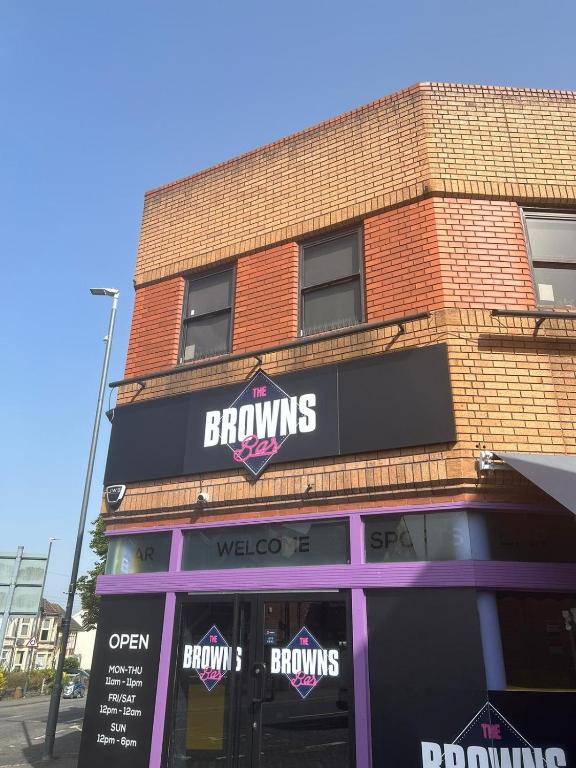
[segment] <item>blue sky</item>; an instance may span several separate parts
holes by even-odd
[[[576,11],[573,0],[544,5],[530,0],[389,3],[370,0],[294,0],[283,2],[252,0],[84,0],[6,0],[0,6],[0,238],[2,271],[1,328],[0,550],[46,551],[49,537],[57,537],[46,593],[47,598],[64,603],[70,571],[110,301],[89,296],[89,286],[110,285],[122,290],[110,374],[111,379],[122,378],[133,299],[132,281],[144,192],[419,81],[447,81],[575,90],[576,50],[573,39]],[[104,419],[88,520],[97,517],[109,429]],[[86,538],[83,569],[93,561]]]

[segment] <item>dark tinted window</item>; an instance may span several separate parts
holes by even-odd
[[[576,689],[576,595],[525,594],[511,593],[498,595],[498,609],[508,688],[567,689]]]
[[[231,317],[229,312],[220,314],[197,318],[195,322],[186,324],[185,331],[184,360],[191,360],[226,353],[229,349],[229,341]]]
[[[479,560],[486,559],[531,562],[576,562],[576,518],[573,514],[503,513],[496,511],[489,513],[474,512],[469,512],[470,532],[472,543],[472,558]]]
[[[389,562],[468,559],[531,562],[576,562],[576,517],[571,514],[548,514],[495,511],[487,513],[475,510],[469,511],[462,510],[424,514],[371,516],[364,519],[366,562]]]
[[[301,333],[306,334],[318,333],[361,323],[363,318],[361,276],[360,238],[358,231],[302,246],[301,258]]]
[[[230,350],[231,338],[231,325],[233,294],[233,270],[229,269],[224,271],[192,278],[188,281],[186,303],[184,315],[183,348],[181,359],[187,361],[226,353]]]
[[[242,526],[227,528],[214,528],[192,531],[185,534],[182,564],[182,570],[199,570],[258,567],[298,566],[348,562],[348,524],[344,521],[306,523],[299,521],[294,523]]]
[[[303,287],[315,286],[331,280],[335,280],[359,273],[358,234],[355,232],[346,236],[331,239],[317,244],[304,247],[303,268]]]
[[[196,316],[224,309],[230,309],[232,302],[232,269],[227,271],[209,275],[189,281],[188,289],[187,317]]]
[[[333,284],[303,295],[303,325],[307,333],[327,331],[335,328],[358,324],[361,320],[361,309],[360,286],[359,281]]]

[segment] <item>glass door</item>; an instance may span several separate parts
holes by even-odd
[[[344,593],[241,595],[192,597],[181,602],[172,705],[168,717],[170,737],[166,764],[172,768],[325,768],[353,766],[352,714],[353,710],[348,599]]]
[[[256,668],[261,664],[261,679],[255,698],[256,742],[253,747],[253,768],[343,768],[352,765],[353,743],[351,736],[352,689],[349,656],[348,607],[346,600],[339,594],[318,595],[264,596],[259,604],[260,629]]]

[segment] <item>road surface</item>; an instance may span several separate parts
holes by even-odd
[[[51,763],[41,763],[42,752],[49,702],[49,696],[42,696],[15,701],[11,700],[0,701],[0,768],[21,768],[41,765],[47,768]],[[54,753],[59,759],[54,763],[60,768],[76,768],[80,737],[84,712],[85,699],[63,700],[61,702]]]

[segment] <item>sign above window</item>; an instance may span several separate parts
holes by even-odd
[[[195,391],[182,396],[158,399],[117,408],[113,423],[105,479],[105,486],[245,467],[256,479],[270,464],[454,441],[455,431],[446,346],[439,344],[271,377],[260,370],[247,384]]]

